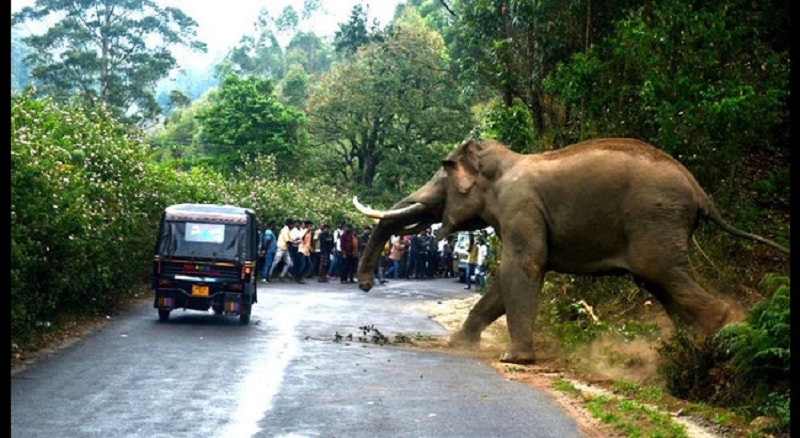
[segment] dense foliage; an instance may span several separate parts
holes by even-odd
[[[548,78],[547,88],[566,103],[566,125],[560,136],[566,143],[596,136],[631,136],[652,142],[688,165],[709,190],[714,191],[726,183],[735,185],[730,176],[755,150],[784,155],[787,151],[789,78],[789,59],[786,45],[775,45],[773,38],[786,32],[782,26],[772,27],[788,15],[788,2],[765,2],[731,1],[727,2],[661,2],[648,7],[635,8],[615,23],[615,30],[604,40],[594,45],[588,50],[574,53],[569,61],[560,64],[557,72]]]

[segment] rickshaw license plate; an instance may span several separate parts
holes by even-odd
[[[192,295],[195,296],[208,296],[209,294],[209,286],[203,285],[192,285]]]

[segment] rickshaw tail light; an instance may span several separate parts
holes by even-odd
[[[225,307],[225,311],[232,313],[238,313],[240,310],[240,303],[236,301],[226,301],[224,305]]]
[[[158,279],[158,286],[163,287],[167,287],[172,286],[172,281],[171,281],[167,279]]]

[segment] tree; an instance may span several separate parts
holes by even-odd
[[[243,79],[233,74],[228,74],[223,78],[220,88],[207,109],[197,116],[202,128],[201,138],[207,154],[215,158],[217,165],[224,170],[233,171],[259,155],[271,154],[276,157],[277,169],[283,175],[293,175],[300,170],[298,148],[304,141],[301,127],[305,121],[301,112],[284,106],[279,102],[274,94],[274,86],[270,79],[253,75]]]
[[[168,48],[174,45],[185,45],[195,50],[205,51],[205,44],[195,40],[197,23],[179,9],[171,7],[161,8],[153,0],[79,0],[67,2],[56,0],[36,0],[34,6],[26,7],[12,16],[12,25],[30,21],[44,20],[51,16],[58,17],[58,22],[42,34],[25,36],[22,40],[33,50],[24,60],[33,68],[31,74],[40,92],[61,101],[69,100],[77,94],[91,107],[98,103],[103,105],[116,116],[129,122],[142,125],[155,120],[160,112],[154,93],[156,83],[178,64]]]
[[[162,162],[172,161],[175,168],[185,169],[203,158],[200,145],[200,123],[197,116],[208,110],[210,97],[215,93],[211,92],[191,104],[174,108],[165,119],[160,129],[154,130],[147,137],[147,142],[156,153],[156,157]],[[174,95],[180,99],[179,95]]]
[[[223,62],[226,66],[222,69],[226,73],[233,73],[243,76],[256,74],[278,79],[284,75],[284,59],[283,52],[274,33],[267,30],[261,30],[256,38],[248,34],[241,38],[238,45],[230,51]]]
[[[24,64],[23,59],[30,54],[30,48],[21,41],[18,32],[12,30],[11,39],[11,90],[14,92],[21,90],[29,84],[30,71],[29,67]]]
[[[609,31],[611,20],[620,14],[629,0],[610,0],[606,2],[546,0],[533,2],[526,0],[464,0],[454,3],[455,22],[450,34],[454,56],[458,61],[463,80],[492,88],[498,93],[505,106],[510,109],[519,101],[528,109],[536,136],[541,137],[546,129],[552,127],[550,121],[560,119],[551,97],[546,94],[542,86],[543,79],[554,70],[558,62],[566,60],[571,54],[589,48],[597,37]]]
[[[279,85],[281,103],[299,110],[303,110],[306,101],[310,86],[310,76],[306,73],[301,65],[297,64],[293,64],[289,69],[286,75]]]
[[[289,66],[296,63],[302,66],[305,72],[311,75],[316,75],[329,70],[332,60],[332,47],[321,39],[314,33],[302,32],[297,32],[287,46],[286,51],[286,61]]]
[[[334,33],[334,46],[335,52],[347,56],[356,52],[358,48],[372,42],[380,41],[382,37],[377,20],[374,20],[372,25],[368,30],[367,25],[367,12],[361,4],[356,4],[351,11],[350,21],[339,25],[339,29]]]
[[[307,107],[311,133],[316,143],[332,148],[331,159],[325,166],[339,170],[339,179],[371,187],[378,183],[389,189],[406,189],[405,184],[422,174],[422,178],[434,171],[444,154],[438,147],[445,143],[447,150],[467,134],[471,125],[467,105],[463,102],[453,78],[448,75],[448,58],[441,36],[426,27],[417,13],[411,10],[401,20],[397,21],[384,41],[370,43],[323,75],[311,94]]]
[[[455,18],[452,14],[447,3],[442,3],[441,0],[407,0],[405,4],[398,4],[395,14],[395,18],[399,18],[402,14],[404,8],[408,7],[415,8],[425,22],[427,26],[445,36],[445,32],[452,26]],[[447,43],[446,36],[444,41]]]

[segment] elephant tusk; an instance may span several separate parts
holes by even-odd
[[[383,211],[373,209],[365,206],[358,201],[357,196],[353,196],[353,205],[363,214],[374,219],[393,219],[407,216],[415,212],[422,211],[425,209],[424,205],[420,203],[415,203],[400,209]]]

